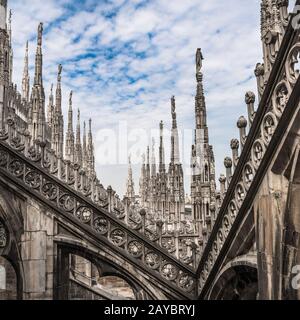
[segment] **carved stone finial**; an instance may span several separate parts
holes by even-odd
[[[247,122],[248,123],[245,117],[243,116],[242,116],[238,119],[237,124],[237,126],[239,129],[248,127],[247,126]]]
[[[237,139],[232,139],[230,145],[232,150],[233,149],[234,150],[239,149],[239,140]]]
[[[245,95],[245,100],[246,104],[256,103],[255,102],[255,95],[252,91],[248,91]]]
[[[224,160],[224,164],[225,168],[232,168],[232,163],[233,165],[232,160],[230,157],[226,157]]]
[[[226,178],[225,175],[221,174],[219,180],[220,183],[225,183],[226,182]]]
[[[255,72],[254,72],[256,77],[258,77],[263,76],[265,72],[264,69],[264,65],[260,63],[257,63],[255,70]]]

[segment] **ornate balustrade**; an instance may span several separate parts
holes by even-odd
[[[157,239],[152,239],[130,228],[120,219],[124,219],[125,215],[124,207],[111,189],[106,190],[95,181],[88,185],[88,181],[83,170],[67,161],[55,156],[52,151],[47,150],[45,142],[36,141],[30,146],[30,138],[26,133],[22,135],[15,131],[12,119],[7,120],[7,130],[0,130],[0,170],[2,174],[26,191],[43,202],[86,231],[99,241],[106,244],[127,259],[146,272],[152,273],[166,285],[171,287],[187,297],[195,296],[196,284],[195,273],[190,267],[186,266],[172,256],[165,250],[156,244]]]
[[[204,297],[205,293],[209,286],[210,281],[213,279],[213,273],[216,272],[236,231],[239,224],[251,206],[251,202],[255,194],[255,190],[259,187],[261,180],[279,141],[279,134],[284,134],[284,129],[288,122],[287,117],[290,117],[293,113],[299,100],[300,85],[299,72],[297,68],[297,64],[300,60],[300,45],[299,30],[294,30],[290,19],[278,53],[268,80],[262,93],[260,103],[254,118],[252,120],[250,131],[243,145],[243,149],[237,163],[235,163],[235,172],[231,178],[229,186],[224,198],[213,229],[203,253],[197,272],[198,279],[198,293],[200,297]]]

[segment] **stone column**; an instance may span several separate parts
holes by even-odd
[[[253,212],[255,221],[255,229],[258,258],[258,278],[259,300],[274,300],[281,299],[280,294],[281,288],[281,272],[282,250],[282,226],[283,216],[286,205],[286,195],[288,186],[288,182],[284,176],[276,175],[271,172],[267,172],[254,202]]]
[[[53,216],[45,207],[31,199],[28,199],[27,208],[24,218],[24,232],[22,236],[21,247],[21,252],[25,278],[23,287],[24,299],[53,299],[53,274],[54,258],[55,254],[53,241],[54,233],[54,229]]]

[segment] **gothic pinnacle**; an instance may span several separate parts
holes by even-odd
[[[5,30],[6,28],[7,11],[7,0],[4,0],[0,2],[0,6],[2,7],[0,11],[0,29],[1,29]]]
[[[171,163],[174,164],[178,164],[180,163],[179,156],[179,139],[177,125],[176,105],[175,98],[176,97],[172,96],[171,101],[171,106],[172,122],[172,126],[171,145]]]
[[[80,123],[80,111],[78,108],[77,118],[76,133],[76,143],[77,145],[81,144],[81,138],[80,134],[81,136]]]
[[[176,107],[175,96],[172,96],[171,99],[171,105],[172,121],[172,127],[173,129],[177,128],[177,121],[176,116],[177,118],[176,111]]]
[[[35,64],[35,72],[34,85],[38,85],[42,86],[42,43],[43,27],[43,23],[40,23],[38,27],[37,47],[36,53]]]
[[[147,146],[147,162],[148,166],[150,163],[150,148],[151,147]]]
[[[24,66],[22,84],[22,98],[25,99],[26,102],[29,102],[29,88],[30,84],[29,69],[29,55],[28,42],[27,40],[26,44],[24,62]]]
[[[60,115],[62,111],[61,106],[62,99],[61,86],[61,80],[62,66],[63,65],[59,64],[58,69],[57,80],[56,97],[56,113],[57,111]]]
[[[73,92],[71,91],[70,90],[69,103],[68,120],[68,130],[69,132],[73,132],[73,117],[72,102],[72,98]]]
[[[7,29],[9,36],[9,41],[11,47],[12,41],[12,11],[11,9],[9,10],[8,21]]]
[[[92,120],[90,117],[89,122],[89,133],[92,134],[91,123],[92,125]]]
[[[151,192],[154,192],[155,188],[155,183],[156,171],[156,166],[155,149],[155,140],[156,139],[152,138],[152,144],[151,161],[151,190],[152,190]],[[153,193],[152,194],[153,197]]]
[[[161,172],[165,170],[165,159],[164,148],[163,137],[163,133],[164,125],[162,120],[160,123],[160,139],[159,156],[159,171]]]
[[[73,91],[70,91],[69,100],[69,111],[72,111],[72,103]]]
[[[75,151],[75,161],[78,165],[82,165],[82,151],[81,138],[80,121],[80,110],[78,109],[77,119],[76,134]]]

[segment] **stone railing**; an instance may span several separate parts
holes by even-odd
[[[284,126],[283,114],[291,112],[293,110],[288,110],[290,103],[300,93],[293,89],[298,84],[299,70],[296,65],[300,60],[300,48],[299,31],[293,30],[290,19],[285,35],[283,39],[267,83],[266,84],[257,110],[253,119],[251,119],[251,127],[247,137],[244,135],[242,143],[243,149],[235,166],[235,170],[225,195],[213,229],[203,253],[197,272],[199,278],[198,283],[198,293],[200,296],[213,270],[218,259],[226,249],[229,239],[233,237],[237,229],[234,228],[249,209],[250,198],[258,187],[262,177],[262,165],[268,163],[270,159],[270,153],[274,151],[274,142],[278,141],[276,134],[276,130],[281,122]]]
[[[83,172],[77,166],[73,166],[68,162],[54,156],[53,152],[46,151],[46,143],[36,141],[32,147],[27,135],[21,136],[14,128],[14,123],[11,118],[7,120],[7,130],[0,130],[0,172],[31,195],[35,197],[55,210],[100,241],[106,244],[125,258],[155,277],[162,280],[165,285],[172,287],[188,297],[194,297],[196,288],[196,278],[193,269],[183,264],[156,243],[157,239],[150,240],[146,235],[145,224],[141,223],[143,234],[128,227],[122,219],[126,216],[125,211],[109,187],[106,192],[97,182],[88,184]]]

